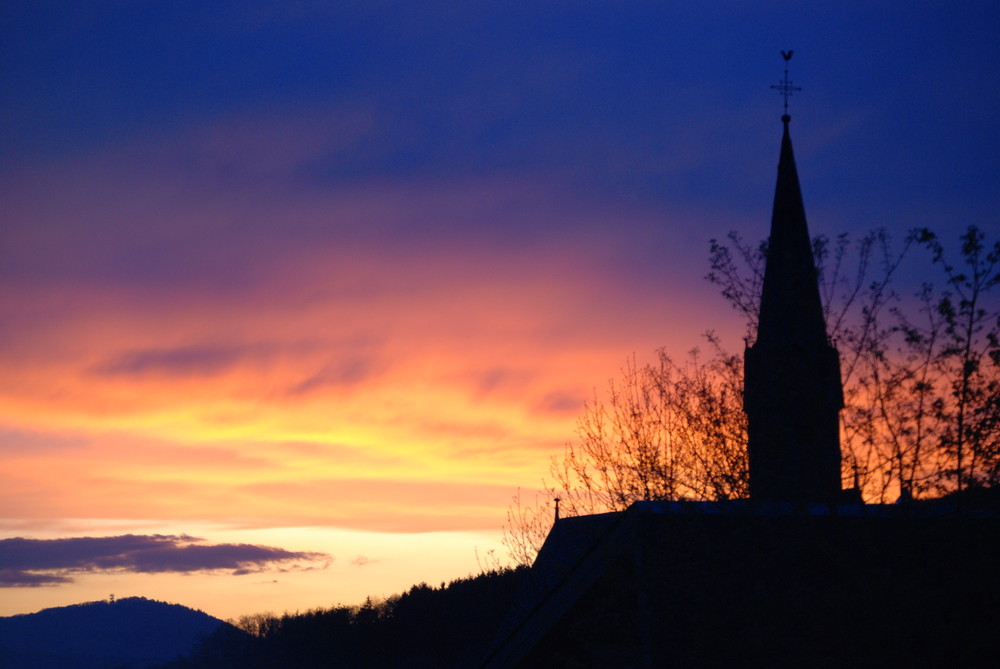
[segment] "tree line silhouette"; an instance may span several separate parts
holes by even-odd
[[[422,583],[401,594],[379,601],[369,598],[360,606],[339,606],[279,615],[264,613],[241,616],[202,641],[190,656],[162,665],[159,669],[219,669],[312,668],[320,666],[438,668],[476,666],[486,652],[502,619],[511,605],[525,569],[505,569],[489,571],[435,587]]]

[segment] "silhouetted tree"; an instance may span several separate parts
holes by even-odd
[[[815,238],[813,248],[829,336],[840,352],[845,405],[842,415],[843,480],[862,489],[867,500],[883,502],[1000,483],[1000,309],[991,290],[1000,284],[1000,240],[989,246],[981,229],[971,227],[961,236],[960,261],[953,264],[936,235],[925,229],[911,231],[896,248],[882,229],[853,241],[846,235]],[[559,497],[563,516],[623,509],[637,500],[719,500],[745,496],[748,491],[742,357],[727,353],[709,332],[711,356],[704,360],[696,350],[680,365],[662,350],[655,364],[640,366],[632,357],[605,396],[587,403],[577,425],[577,440],[550,464],[551,481],[532,503],[517,495],[508,510],[503,542],[513,563],[530,564],[552,524],[554,500]],[[724,241],[710,241],[711,272],[706,277],[745,319],[747,344],[755,339],[767,243],[748,244],[735,232]],[[901,294],[895,285],[903,261],[912,261],[914,247],[931,251],[929,267],[941,269],[944,287],[925,281],[914,295]]]
[[[961,262],[955,266],[950,262],[939,239],[931,231],[921,230],[920,241],[932,251],[934,263],[942,268],[947,280],[948,290],[942,292],[937,302],[937,310],[943,321],[944,342],[939,365],[949,391],[947,400],[940,403],[939,417],[945,425],[940,435],[940,445],[952,462],[948,474],[953,472],[955,489],[960,491],[968,485],[994,484],[1000,480],[1000,362],[1000,316],[995,305],[986,305],[990,290],[1000,284],[1000,240],[990,247],[985,241],[985,234],[971,226],[961,238]]]
[[[552,523],[554,499],[558,498],[565,516],[623,510],[637,500],[713,500],[741,498],[748,494],[747,427],[743,410],[742,359],[725,352],[713,334],[706,334],[712,355],[706,359],[696,348],[679,364],[661,349],[654,364],[639,366],[634,357],[627,362],[618,381],[610,380],[606,399],[597,398],[587,403],[577,423],[578,442],[568,444],[562,456],[554,458],[549,471],[553,482],[545,486],[544,497],[526,505],[518,493],[510,507],[502,541],[515,564],[531,564]]]
[[[228,621],[237,628],[256,638],[262,638],[268,636],[273,630],[278,623],[278,619],[272,612],[241,615],[237,619]]]
[[[957,262],[952,261],[936,234],[926,229],[912,230],[895,251],[883,230],[868,234],[853,245],[853,272],[845,271],[850,243],[843,234],[832,244],[822,236],[816,239],[814,250],[830,335],[841,353],[846,406],[842,416],[845,480],[856,480],[871,501],[941,494],[971,485],[992,485],[1000,481],[998,456],[1000,427],[1000,312],[993,289],[1000,283],[1000,240],[989,245],[982,230],[972,225],[961,235]],[[747,318],[749,336],[753,337],[757,290],[767,244],[751,247],[732,234],[728,244],[712,243],[712,281],[721,286],[723,296]],[[931,253],[930,269],[940,269],[938,285],[925,280],[914,295],[902,294],[893,286],[903,260],[913,261],[913,247],[922,247]]]
[[[959,262],[952,262],[937,235],[926,229],[912,230],[895,251],[884,230],[868,234],[853,244],[843,234],[832,243],[822,236],[813,242],[829,333],[841,354],[846,407],[841,416],[845,480],[857,482],[870,500],[884,502],[899,498],[940,494],[972,485],[992,485],[1000,481],[1000,444],[1000,309],[991,291],[1000,283],[1000,241],[988,244],[982,231],[971,225],[960,237]],[[728,244],[711,242],[712,273],[707,278],[721,287],[723,296],[747,318],[749,339],[755,335],[757,297],[767,244],[752,247],[731,233]],[[912,261],[912,247],[923,247],[931,252],[931,268],[940,268],[944,286],[925,281],[914,295],[900,294],[893,284],[904,260]]]

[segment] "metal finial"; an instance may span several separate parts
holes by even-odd
[[[777,90],[783,95],[784,101],[784,114],[783,119],[788,118],[788,98],[796,91],[802,91],[801,87],[794,86],[792,81],[789,79],[788,64],[794,53],[792,50],[786,51],[782,50],[781,53],[785,63],[784,70],[784,79],[778,84],[769,88]]]

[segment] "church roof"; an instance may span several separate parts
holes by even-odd
[[[515,666],[566,613],[582,594],[607,570],[609,561],[617,555],[624,543],[621,536],[625,513],[616,512],[564,518],[555,523],[538,554],[535,563],[523,581],[513,607],[498,631],[496,641],[485,666],[495,668]]]
[[[780,654],[811,650],[808,638],[792,650],[782,650],[797,635],[786,624],[834,645],[832,652],[854,659],[868,650],[863,640],[848,642],[830,630],[865,630],[881,617],[876,604],[882,604],[886,579],[902,562],[934,583],[914,582],[905,569],[888,584],[900,597],[913,599],[907,613],[920,622],[939,609],[922,601],[927,594],[934,603],[951,596],[948,585],[937,581],[950,574],[961,581],[964,567],[975,571],[992,592],[1000,592],[995,568],[996,548],[983,553],[984,537],[998,537],[1000,515],[987,509],[960,508],[943,502],[901,505],[758,504],[739,500],[727,502],[637,502],[622,512],[564,518],[554,524],[483,666],[488,669],[572,664],[538,660],[581,656],[589,661],[579,666],[662,666],[668,659],[678,666],[691,666],[699,651],[693,637],[712,644],[717,657],[745,651],[745,642],[753,640]],[[910,646],[914,620],[905,620],[884,639],[889,649]],[[853,621],[848,614],[861,602],[864,617]],[[766,643],[757,637],[762,625],[770,636]],[[961,621],[967,627],[974,612]],[[830,605],[814,607],[813,599]],[[728,666],[706,661],[706,666]]]

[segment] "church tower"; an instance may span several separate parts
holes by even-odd
[[[787,94],[792,90],[785,73],[786,114],[782,117],[783,133],[756,340],[745,350],[745,382],[744,405],[748,417],[750,494],[753,501],[802,503],[807,502],[834,503],[841,498],[841,454],[839,442],[839,411],[844,407],[838,352],[828,341],[809,235],[789,131],[790,117],[787,113]]]

